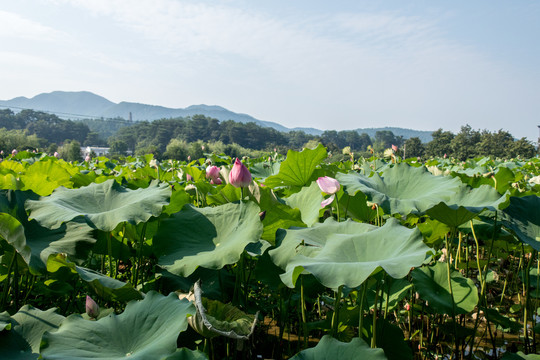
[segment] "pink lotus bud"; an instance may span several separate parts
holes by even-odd
[[[445,153],[443,157],[446,159],[447,158],[447,154]]]
[[[85,158],[86,163],[87,162],[90,162],[91,160],[91,158],[88,154]]]
[[[13,148],[12,153],[13,156],[17,154],[18,152],[15,148],[14,150]]]
[[[392,144],[392,146],[391,146],[393,151],[396,152],[398,151],[398,147],[397,146]]]
[[[215,185],[219,185],[223,183],[222,182],[221,178],[218,177],[216,178],[211,179],[210,183]]]
[[[409,311],[410,309],[410,304],[408,303],[406,303],[404,307],[406,311]]]
[[[211,165],[207,167],[206,172],[206,178],[209,178],[214,179],[219,178],[219,174],[220,170],[217,166],[213,166]]]
[[[236,158],[232,169],[229,174],[229,183],[236,187],[247,187],[251,183],[252,179],[251,174],[245,165],[237,158]]]
[[[203,144],[201,147],[201,150],[205,151],[203,150],[205,150],[205,146]]]
[[[321,191],[327,194],[331,195],[337,193],[340,189],[340,185],[339,183],[336,179],[326,176],[322,177],[319,177],[316,181]]]
[[[190,161],[191,161],[191,157],[192,156],[188,155],[187,160]]]
[[[93,318],[97,318],[97,317],[99,314],[99,307],[97,303],[89,296],[87,294],[86,299],[86,313],[89,317]]]
[[[186,180],[189,181],[193,181],[193,177],[189,174],[186,175]]]
[[[58,152],[54,152],[53,156],[57,158],[59,158],[59,153]]]

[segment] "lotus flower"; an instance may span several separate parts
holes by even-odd
[[[87,155],[85,158],[85,160],[86,162],[90,162],[91,158],[90,155]]]
[[[336,179],[326,176],[322,177],[319,177],[316,181],[321,191],[329,195],[332,195],[336,193],[340,190],[340,185],[339,183]]]
[[[97,303],[89,296],[87,294],[86,299],[86,313],[89,317],[93,318],[97,318],[97,317],[99,314],[99,307]]]
[[[58,152],[54,152],[53,156],[57,158],[59,158],[59,153]]]
[[[219,178],[220,169],[216,166],[213,166],[211,165],[207,167],[206,172],[206,178],[215,179]]]
[[[334,201],[335,195],[334,193],[333,195],[332,195],[326,199],[321,202],[321,207],[323,207],[323,208],[329,205]]]
[[[398,147],[397,146],[392,144],[392,146],[391,147],[394,152],[397,152],[398,151]]]
[[[215,185],[219,185],[223,183],[222,182],[221,178],[218,177],[216,178],[211,179],[210,183]]]
[[[15,148],[14,150],[13,148],[12,153],[13,156],[17,154],[18,152]]]
[[[229,174],[229,183],[236,187],[247,187],[251,183],[252,179],[251,174],[245,165],[237,158],[236,158],[232,169]]]

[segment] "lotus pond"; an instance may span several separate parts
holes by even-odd
[[[367,159],[333,162],[323,145],[313,149],[256,159],[243,159],[244,169],[230,157],[212,154],[190,163],[171,161],[157,162],[151,155],[115,161],[101,157],[82,163],[69,163],[48,155],[19,152],[0,161],[0,359],[437,359],[470,358],[536,359],[540,317],[540,159],[494,160],[487,158],[458,162],[448,159]]]

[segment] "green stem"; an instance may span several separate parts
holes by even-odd
[[[334,199],[337,211],[337,220],[339,223],[341,218],[340,213],[340,209],[337,195],[336,193],[335,199]]]
[[[367,289],[367,278],[362,285],[361,284],[362,288],[359,309],[359,338],[363,339],[363,329],[364,311],[365,301]]]
[[[135,272],[134,281],[133,285],[136,287],[139,279],[139,274],[142,262],[142,257],[144,240],[146,231],[147,224],[146,221],[143,225],[143,227],[139,241],[137,262]]]
[[[376,348],[376,336],[377,326],[376,328],[377,312],[378,312],[377,305],[379,293],[380,285],[380,281],[378,280],[377,282],[375,295],[374,304],[373,318],[372,331],[371,348]]]
[[[115,275],[113,266],[112,257],[112,232],[109,232],[108,237],[107,245],[108,249],[108,258],[109,266],[110,276],[116,278],[116,273]]]
[[[450,256],[450,250],[449,245],[448,238],[449,237],[445,236],[445,241],[447,252],[446,262],[447,268],[447,277],[449,289],[451,297],[452,305],[452,315],[454,335],[454,342],[456,353],[457,358],[459,354],[459,348],[457,340],[458,339],[457,332],[457,327],[455,313],[456,315],[456,309],[453,292],[451,279]]]
[[[7,296],[9,291],[11,276],[11,272],[13,265],[16,260],[17,252],[16,250],[13,250],[13,255],[10,261],[8,268],[6,281],[4,285],[4,289],[2,294],[2,298],[0,304],[0,310],[4,310],[7,299]]]
[[[338,287],[338,292],[337,290],[334,306],[334,313],[332,319],[332,333],[333,337],[336,337],[338,332],[339,316],[339,311],[341,299],[343,285],[342,285]]]
[[[307,321],[305,309],[305,303],[304,290],[303,277],[304,276],[300,275],[300,284],[301,296],[300,300],[301,312],[303,330],[304,342],[304,348],[308,347],[309,336],[307,326]]]

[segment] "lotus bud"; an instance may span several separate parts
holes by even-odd
[[[214,179],[219,178],[220,169],[216,166],[213,166],[211,165],[207,167],[206,172],[206,176],[207,180],[209,178]]]
[[[85,158],[86,163],[87,162],[90,162],[91,160],[91,158],[88,154]]]
[[[259,216],[261,221],[263,221],[265,217],[266,213],[266,210],[261,212],[260,211]]]
[[[97,318],[97,317],[99,314],[99,307],[97,303],[89,296],[87,294],[86,299],[86,314],[91,318]]]
[[[406,303],[404,307],[406,311],[409,311],[410,309],[410,304],[408,303]]]
[[[316,182],[321,190],[323,192],[329,195],[332,195],[336,193],[340,190],[340,185],[339,183],[336,179],[326,176],[322,177],[319,177],[316,181]]]
[[[189,181],[193,181],[193,177],[189,174],[186,175],[186,180]]]
[[[393,151],[396,152],[398,151],[398,147],[396,145],[392,144],[392,146],[391,146]]]
[[[222,182],[221,178],[218,177],[216,178],[211,179],[210,183],[216,185],[221,185],[222,183]]]
[[[59,158],[59,153],[58,152],[54,152],[53,156],[57,158]]]
[[[12,153],[13,156],[17,154],[18,152],[15,148],[14,150],[13,148]]]
[[[192,156],[188,155],[187,159],[190,163],[191,159],[191,157]]]
[[[252,179],[252,175],[244,164],[237,158],[236,158],[232,169],[229,174],[229,183],[235,187],[247,187],[251,183]]]
[[[157,168],[158,164],[158,161],[156,159],[152,159],[151,161],[150,159],[149,166],[152,167]]]
[[[203,151],[205,150],[205,146],[203,144],[201,147],[202,152]]]

